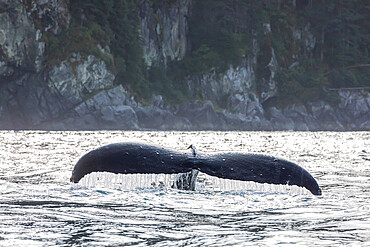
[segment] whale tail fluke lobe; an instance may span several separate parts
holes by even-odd
[[[72,173],[71,182],[78,183],[82,177],[92,172],[111,172],[117,174],[170,174],[185,173],[192,170],[192,163],[187,154],[183,154],[178,152],[158,147],[148,145],[131,143],[116,143],[114,144],[106,145],[91,151],[81,157],[76,164]]]
[[[295,185],[306,188],[314,195],[321,195],[321,190],[315,179],[306,170],[294,163],[285,160],[263,155],[233,153],[211,155],[199,160],[198,166],[200,171],[212,176],[228,179],[244,181],[252,181],[260,183],[278,184],[287,185]]]
[[[169,174],[188,173],[179,175],[174,183],[173,187],[181,189],[191,190],[195,190],[195,182],[199,171],[203,172],[209,175],[221,178],[245,181],[252,181],[262,183],[295,185],[306,188],[314,195],[321,195],[321,190],[315,179],[306,170],[294,163],[284,160],[268,156],[236,153],[227,153],[211,155],[200,155],[196,153],[194,147],[190,146],[192,150],[191,154],[183,153],[154,146],[131,143],[117,143],[101,147],[90,152],[81,157],[75,166],[72,173],[71,182],[78,183],[82,177],[93,172],[108,172],[124,174]]]

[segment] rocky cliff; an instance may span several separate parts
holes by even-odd
[[[311,101],[305,104],[292,104],[279,107],[266,102],[278,93],[275,74],[279,66],[273,47],[269,48],[266,68],[268,72],[264,78],[256,78],[256,61],[263,47],[255,40],[251,46],[251,53],[238,64],[230,65],[222,73],[215,70],[206,73],[187,76],[185,80],[191,97],[180,103],[168,103],[162,95],[154,94],[150,101],[142,101],[127,85],[115,83],[116,71],[101,57],[91,54],[86,56],[77,52],[57,63],[49,63],[48,55],[45,49],[45,35],[50,32],[56,34],[69,28],[71,21],[71,13],[68,0],[50,1],[35,0],[24,1],[0,0],[0,129],[52,129],[56,130],[75,129],[130,129],[223,130],[370,130],[370,92],[365,90],[339,90],[334,92],[338,98],[338,103],[334,105],[322,100]],[[147,66],[160,66],[165,67],[172,61],[182,61],[190,48],[188,37],[188,18],[192,13],[192,0],[177,0],[171,4],[166,3],[154,5],[149,1],[139,1],[138,10],[144,60]],[[292,30],[297,42],[301,42],[308,53],[316,44],[313,35],[307,30]],[[110,46],[97,45],[99,52],[107,57],[112,57]],[[266,23],[266,36],[270,31],[270,26]]]

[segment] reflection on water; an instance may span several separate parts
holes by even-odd
[[[228,245],[257,246],[291,245],[308,246],[368,246],[370,242],[370,163],[370,132],[339,133],[335,132],[0,132],[0,246],[47,245],[93,245],[97,246],[116,245],[197,246],[204,245],[221,246]],[[193,143],[200,152],[232,151],[268,154],[294,161],[309,171],[318,181],[324,193],[318,197],[296,187],[262,185],[248,182],[241,183],[217,179],[203,174],[199,176],[196,191],[183,191],[170,188],[174,176],[135,175],[121,175],[91,174],[79,185],[68,183],[72,168],[79,157],[90,150],[106,143],[136,141],[184,150]]]

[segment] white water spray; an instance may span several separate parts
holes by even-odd
[[[119,189],[128,190],[140,188],[164,188],[171,187],[175,178],[176,174],[114,174],[106,172],[95,172],[87,175],[81,179],[80,184],[87,187],[101,187],[113,189]]]
[[[176,188],[176,184],[175,182],[181,174],[114,174],[106,172],[98,172],[89,174],[82,178],[79,184],[86,187],[94,187],[115,189],[130,190],[141,188]],[[208,175],[200,172],[196,179],[195,188],[196,191],[245,191],[260,192],[297,194],[310,194],[306,189],[296,186],[265,184],[258,183],[250,181],[244,181],[225,179],[220,178]]]

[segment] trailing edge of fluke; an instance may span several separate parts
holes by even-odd
[[[186,173],[191,172],[196,175],[193,170],[200,171],[209,175],[227,179],[246,181],[252,181],[262,183],[290,185],[296,185],[305,188],[315,195],[321,195],[321,190],[318,184],[311,174],[301,167],[294,163],[285,160],[263,155],[236,153],[202,154],[196,153],[192,146],[188,147],[193,149],[193,153],[184,153],[155,146],[143,144],[131,143],[115,143],[98,148],[87,153],[80,158],[76,164],[72,173],[71,182],[78,183],[82,177],[93,172],[110,172],[118,174],[165,174]],[[185,189],[192,189],[195,187],[191,185],[181,187]],[[194,177],[188,181],[195,183]]]

